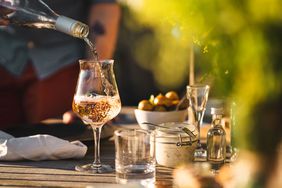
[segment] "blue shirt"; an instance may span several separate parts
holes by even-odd
[[[69,36],[54,30],[29,28],[12,25],[0,28],[0,65],[13,74],[19,76],[22,72],[29,61],[33,64],[39,78],[42,79],[47,77],[61,68],[73,63],[77,63],[77,60],[85,57],[85,44],[83,40]],[[112,3],[116,1],[112,0],[43,0],[47,5],[58,14],[66,16],[85,23],[87,24],[87,18],[91,4],[103,2]]]

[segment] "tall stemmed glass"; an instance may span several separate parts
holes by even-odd
[[[206,152],[202,147],[200,141],[200,129],[203,119],[204,114],[206,109],[206,105],[208,100],[208,96],[210,87],[207,85],[190,85],[188,86],[187,87],[187,97],[189,101],[189,104],[192,109],[192,110],[194,117],[193,117],[196,122],[198,130],[198,142],[196,150],[194,154],[195,158],[205,158],[206,156]]]
[[[80,71],[76,90],[73,101],[73,110],[82,120],[85,124],[89,124],[92,128],[94,133],[95,150],[94,151],[94,162],[90,164],[80,166],[76,166],[76,170],[81,171],[85,171],[91,173],[102,173],[114,171],[109,165],[102,165],[100,159],[100,137],[102,126],[107,122],[117,116],[121,108],[121,104],[117,86],[113,70],[113,66],[114,60],[103,60],[99,61],[91,60],[80,60]]]

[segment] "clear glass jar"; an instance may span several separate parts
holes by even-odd
[[[197,136],[198,132],[196,126],[192,124],[171,122],[172,123],[167,123],[161,124],[162,128],[159,127],[154,131],[155,135],[155,142],[156,160],[158,164],[163,166],[170,167],[174,167],[181,164],[188,163],[192,162],[194,157],[194,152],[197,146]]]

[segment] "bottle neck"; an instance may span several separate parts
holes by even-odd
[[[212,118],[212,122],[211,127],[222,126],[221,124],[222,116],[223,115],[214,114]]]
[[[64,16],[58,16],[58,17],[55,23],[55,29],[62,32],[75,37],[82,38],[87,38],[87,37],[89,33],[89,27],[86,25],[80,22]]]

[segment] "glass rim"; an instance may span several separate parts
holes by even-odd
[[[197,128],[195,123],[187,122],[168,122],[171,123],[177,123],[181,124],[181,126],[175,127],[171,126],[171,129],[168,125],[167,128],[156,128],[155,131],[156,135],[157,133],[157,137],[160,136],[158,133],[171,134],[169,135],[174,134],[173,138],[174,137],[177,136],[175,135],[180,136],[186,138],[192,138],[192,136],[184,132],[182,128],[188,128],[194,135],[194,130],[198,134]],[[196,137],[192,140],[196,140],[198,138]],[[164,122],[163,124],[165,124]]]
[[[97,63],[97,62],[96,60],[92,59],[80,59],[78,60],[80,64],[85,63]],[[114,63],[114,59],[100,59],[102,60],[98,60],[99,63],[104,63],[113,64]]]
[[[146,135],[149,135],[150,133],[149,131],[142,129],[138,129],[138,128],[136,129],[120,129],[115,131],[114,134],[116,136],[124,136],[131,137],[135,137],[138,135],[136,134],[129,134],[134,132],[137,133],[142,133]]]
[[[207,84],[195,84],[191,85],[187,85],[186,87],[187,89],[190,88],[203,88],[204,87],[209,89],[211,87]]]

